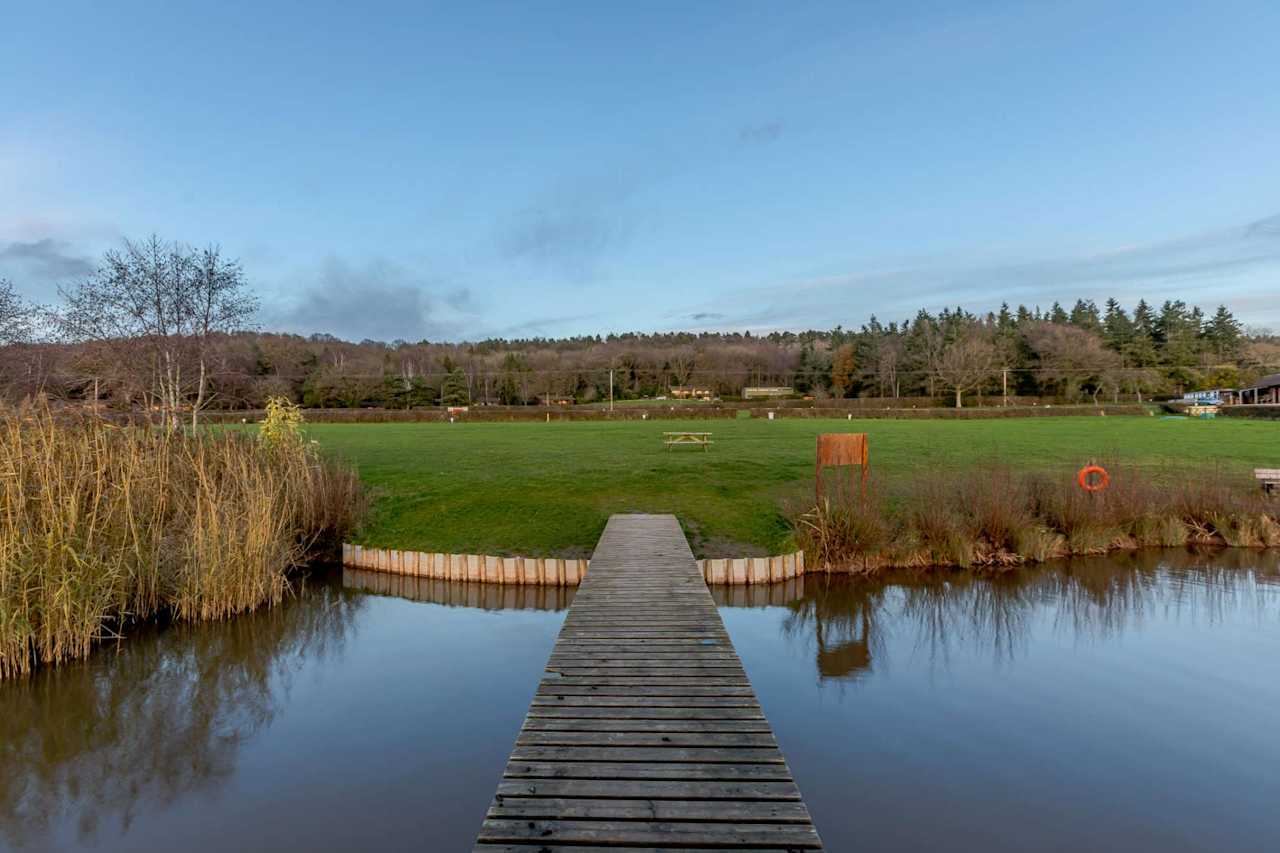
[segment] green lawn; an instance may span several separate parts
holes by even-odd
[[[1065,417],[958,421],[918,420],[731,420],[703,421],[408,424],[313,424],[306,429],[324,450],[351,459],[376,496],[374,513],[357,540],[364,544],[417,550],[534,555],[582,555],[590,552],[610,513],[625,511],[674,512],[682,521],[699,556],[778,552],[787,545],[788,528],[780,508],[811,493],[815,437],[819,432],[852,431],[869,433],[872,467],[885,479],[920,469],[957,469],[998,459],[1016,467],[1063,470],[1065,476],[1090,459],[1109,460],[1169,471],[1188,466],[1280,467],[1280,423],[1220,419],[1212,421],[1131,417]],[[661,433],[666,430],[713,431],[715,444],[710,451],[662,449]]]

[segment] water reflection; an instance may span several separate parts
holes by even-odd
[[[131,638],[116,649],[103,649],[86,661],[38,673],[29,680],[0,684],[0,839],[12,845],[46,847],[50,831],[57,825],[82,844],[128,833],[137,813],[168,808],[181,796],[194,792],[210,797],[235,770],[242,745],[271,721],[288,701],[293,673],[306,660],[340,655],[360,600],[329,585],[305,590],[307,606],[286,605],[215,624],[179,624]]]
[[[863,581],[812,576],[776,585],[714,589],[731,634],[830,849],[1014,851],[1020,849],[1263,850],[1280,832],[1274,797],[1280,742],[1271,721],[1280,696],[1280,554],[1242,551],[1197,556],[1180,551],[1082,560],[986,579],[954,573]],[[314,584],[283,607],[220,624],[178,626],[137,636],[84,662],[0,686],[0,848],[152,850],[179,838],[188,851],[469,849],[574,591],[443,582],[348,570]],[[925,804],[930,819],[903,821],[906,804]]]
[[[1260,616],[1280,603],[1280,554],[1234,549],[1203,555],[1181,549],[1085,558],[988,577],[960,573],[900,574],[874,580],[813,575],[780,584],[712,588],[720,607],[781,607],[789,611],[780,628],[790,640],[811,645],[818,680],[855,680],[873,671],[892,632],[908,632],[913,650],[923,653],[932,665],[945,665],[957,646],[984,649],[998,662],[1012,661],[1025,646],[1046,613],[1054,630],[1080,640],[1100,640],[1139,628],[1151,616],[1213,623],[1250,611]]]
[[[469,583],[416,577],[380,572],[343,568],[342,581],[344,587],[374,594],[394,596],[415,601],[454,607],[467,607],[488,610],[521,610],[558,611],[566,609],[572,602],[577,587],[555,587]]]

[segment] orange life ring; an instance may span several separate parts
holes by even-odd
[[[1107,488],[1109,484],[1109,473],[1101,466],[1092,463],[1079,470],[1077,479],[1079,486],[1087,492],[1098,492]],[[1097,474],[1099,479],[1091,482],[1090,477]]]

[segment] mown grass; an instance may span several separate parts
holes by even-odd
[[[296,440],[268,444],[248,435],[171,433],[147,427],[113,425],[93,417],[56,416],[40,406],[0,412],[0,679],[29,672],[33,666],[86,656],[102,639],[118,636],[134,622],[161,614],[184,620],[220,619],[281,599],[287,588],[287,572],[345,535],[362,509],[362,492],[354,474]]]
[[[873,471],[888,484],[920,472],[962,472],[993,463],[1068,481],[1082,464],[1092,460],[1117,460],[1159,482],[1175,482],[1208,469],[1240,473],[1256,466],[1280,467],[1280,423],[1223,420],[1207,421],[1133,417],[1047,418],[961,421],[751,419],[698,422],[314,424],[306,428],[323,450],[351,460],[375,495],[374,511],[355,540],[367,545],[433,551],[535,555],[585,555],[593,547],[611,512],[673,512],[684,522],[698,556],[733,556],[781,552],[793,546],[790,518],[796,510],[811,507],[815,437],[819,432],[868,432]],[[672,430],[712,431],[715,443],[710,451],[663,451],[660,433]]]

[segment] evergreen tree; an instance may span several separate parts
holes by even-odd
[[[1056,324],[1065,324],[1069,323],[1069,316],[1060,304],[1055,300],[1049,314],[1049,322]]]
[[[1180,300],[1163,302],[1155,324],[1155,339],[1163,361],[1167,365],[1178,367],[1188,367],[1194,364],[1196,360],[1200,330],[1200,318],[1198,310],[1189,310],[1186,304]]]
[[[1116,299],[1110,298],[1106,303],[1102,331],[1104,339],[1108,347],[1114,351],[1124,353],[1133,340],[1135,331],[1133,323],[1124,309]]]
[[[801,349],[794,384],[795,390],[801,394],[810,394],[824,390],[828,387],[830,366],[826,358],[815,350],[812,341],[805,343]]]
[[[1155,321],[1153,312],[1144,299],[1140,299],[1133,313],[1133,323],[1135,335],[1144,335],[1154,340],[1155,334]]]
[[[465,373],[456,367],[446,375],[441,388],[441,404],[447,406],[465,406],[470,404],[470,396]]]
[[[1091,300],[1077,300],[1069,316],[1069,321],[1071,325],[1093,332],[1101,332],[1101,322],[1096,304]]]
[[[1204,327],[1204,338],[1218,360],[1228,360],[1237,358],[1240,354],[1242,331],[1241,326],[1225,305],[1219,305],[1213,317]]]

